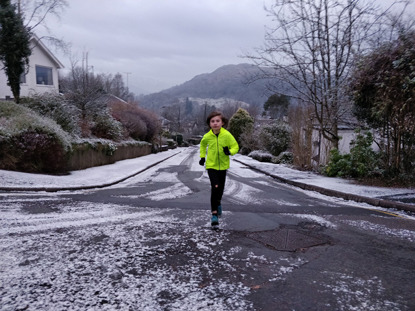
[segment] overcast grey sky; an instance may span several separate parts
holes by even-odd
[[[269,19],[263,5],[269,5],[274,0],[102,0],[69,0],[69,6],[62,14],[59,22],[52,18],[47,22],[52,29],[53,35],[72,44],[71,51],[80,61],[84,51],[88,53],[89,66],[94,66],[94,73],[122,73],[126,83],[128,74],[129,89],[137,94],[159,91],[188,81],[196,75],[213,71],[223,65],[249,62],[240,56],[264,43],[265,25]],[[70,66],[69,57],[55,53],[66,67]]]
[[[223,65],[249,62],[242,55],[252,51],[263,44],[266,24],[272,23],[263,6],[269,7],[276,0],[68,0],[69,6],[61,15],[61,21],[49,17],[47,23],[50,27],[54,36],[62,39],[71,44],[71,52],[80,62],[84,52],[88,52],[88,61],[96,73],[116,74],[121,73],[130,90],[136,94],[156,92],[185,82],[199,74],[211,72]],[[70,58],[59,53],[55,53],[66,67],[70,68]],[[390,5],[391,0],[376,0],[379,4]]]

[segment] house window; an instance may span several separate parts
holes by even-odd
[[[37,66],[36,67],[36,83],[39,85],[53,85],[52,70],[53,69],[49,67]]]

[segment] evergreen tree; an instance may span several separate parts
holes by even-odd
[[[384,152],[385,160],[384,166],[391,174],[406,173],[413,174],[415,170],[415,165],[413,160],[415,156],[415,41],[415,31],[402,32],[399,38],[383,45],[364,57],[353,73],[350,85],[352,89],[354,98],[354,108],[356,116],[360,119],[367,122],[370,126],[376,129],[381,140],[381,148]]]
[[[242,108],[239,108],[237,112],[232,116],[229,122],[229,130],[235,138],[240,145],[241,143],[241,135],[246,132],[249,132],[253,130],[254,120],[246,110]]]
[[[279,119],[286,115],[288,111],[288,107],[290,102],[290,98],[287,96],[283,94],[272,94],[265,103],[264,106],[264,112],[269,114],[270,117],[274,119]]]
[[[29,63],[29,57],[31,54],[31,50],[29,45],[30,37],[30,31],[24,26],[22,16],[16,12],[15,6],[11,4],[10,0],[0,0],[0,60],[8,80],[9,85],[16,103],[19,103],[20,97],[20,79],[22,74],[24,74]]]

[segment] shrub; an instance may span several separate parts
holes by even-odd
[[[147,110],[141,108],[133,104],[121,102],[120,101],[116,102],[109,102],[112,116],[122,124],[125,128],[127,132],[127,136],[137,140],[143,140],[149,142],[156,138],[159,132],[161,127],[160,122],[157,116],[153,113]]]
[[[241,141],[241,136],[243,133],[252,131],[253,129],[254,120],[253,119],[247,111],[241,108],[239,108],[236,113],[232,116],[229,122],[229,130],[235,138],[240,145]]]
[[[161,130],[161,124],[159,119],[157,115],[154,113],[150,111],[140,108],[139,107],[140,115],[141,119],[146,123],[147,129],[146,135],[144,140],[148,142],[152,142],[155,138],[156,139],[158,134]]]
[[[25,107],[17,105],[11,102],[0,102],[0,137],[0,168],[4,169],[17,170],[29,172],[60,173],[66,171],[67,159],[71,150],[70,138],[55,121],[41,116],[29,109]]]
[[[274,158],[272,162],[276,164],[293,164],[293,161],[294,157],[292,152],[286,152],[288,151],[280,153],[277,157]]]
[[[273,155],[278,156],[282,152],[286,151],[290,144],[291,140],[291,131],[288,125],[280,121],[278,121],[272,124],[264,126],[261,130],[259,137],[261,141],[263,147]]]
[[[240,153],[244,155],[247,155],[253,151],[258,150],[264,149],[260,139],[260,130],[258,129],[253,129],[255,130],[245,132],[241,134],[240,139]]]
[[[258,161],[263,162],[273,162],[274,158],[275,158],[273,155],[266,151],[262,150],[256,150],[249,153],[248,156]]]
[[[341,177],[345,177],[350,175],[352,170],[352,165],[351,158],[350,154],[341,155],[338,149],[333,149],[330,151],[329,162],[328,164],[325,168],[325,173],[330,177],[334,177],[336,176]]]
[[[119,122],[106,113],[98,114],[94,119],[94,124],[91,128],[91,133],[95,136],[99,138],[108,139],[118,141],[123,137],[123,127],[120,122]]]
[[[9,146],[12,147],[9,151],[17,160],[15,163],[15,169],[27,172],[59,173],[65,171],[66,169],[68,155],[65,149],[60,142],[59,139],[55,133],[51,133],[43,132],[41,128],[20,133],[9,140]]]
[[[62,127],[63,130],[69,133],[75,134],[79,134],[79,129],[77,125],[79,117],[79,114],[75,107],[68,102],[63,96],[57,94],[49,93],[44,94],[40,95],[37,94],[31,97],[26,97],[21,99],[21,104],[39,113],[40,115],[45,116],[53,120]]]
[[[360,134],[360,129],[356,130],[357,136],[351,143],[352,147],[349,154],[341,155],[337,149],[330,150],[330,159],[328,164],[325,168],[325,172],[328,176],[335,177],[333,176],[346,177],[367,177],[376,173],[378,161],[377,155],[371,147],[373,142],[373,137],[371,133],[366,131],[365,135]]]

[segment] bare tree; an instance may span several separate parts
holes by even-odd
[[[54,35],[47,23],[48,18],[51,16],[58,19],[63,12],[68,6],[68,0],[11,0],[17,7],[18,13],[23,16],[25,25],[31,32],[36,32],[36,29],[42,27],[46,30],[49,35],[46,35],[39,38],[43,41],[47,41],[51,45],[66,52],[69,50],[69,45]]]
[[[64,9],[68,6],[68,2],[65,0],[13,0],[12,2],[16,4],[18,9],[19,13],[25,16],[25,22],[26,26],[33,30],[38,27],[42,26],[49,30],[49,28],[47,25],[46,20],[49,15],[59,18]]]
[[[65,96],[77,109],[79,113],[79,118],[82,135],[87,136],[89,135],[90,123],[94,116],[107,110],[106,101],[102,100],[102,96],[104,93],[104,83],[101,77],[95,75],[88,70],[87,62],[83,61],[82,66],[78,66],[76,61],[72,61],[72,65],[71,72],[66,77],[60,77],[60,91],[65,94]]]
[[[243,106],[243,103],[238,101],[232,101],[228,99],[227,99],[221,110],[224,116],[229,120],[238,110],[240,108]]]
[[[287,83],[294,94],[288,94],[304,103],[310,104],[313,108],[313,116],[322,136],[330,142],[337,149],[339,140],[338,129],[339,122],[350,109],[349,101],[344,87],[346,83],[351,69],[358,55],[376,41],[380,41],[386,30],[392,27],[384,27],[387,15],[393,5],[407,1],[393,1],[388,9],[383,10],[372,0],[276,0],[274,5],[267,9],[275,25],[267,31],[265,38],[265,45],[257,49],[255,54],[246,56],[257,65],[264,68],[263,72],[258,78],[272,78]],[[270,92],[282,94],[281,89],[277,89],[270,85]]]
[[[170,121],[170,131],[174,131],[179,132],[183,131],[182,125],[183,121],[183,111],[182,104],[177,100],[170,106],[163,106],[162,109],[162,116],[166,119]]]

